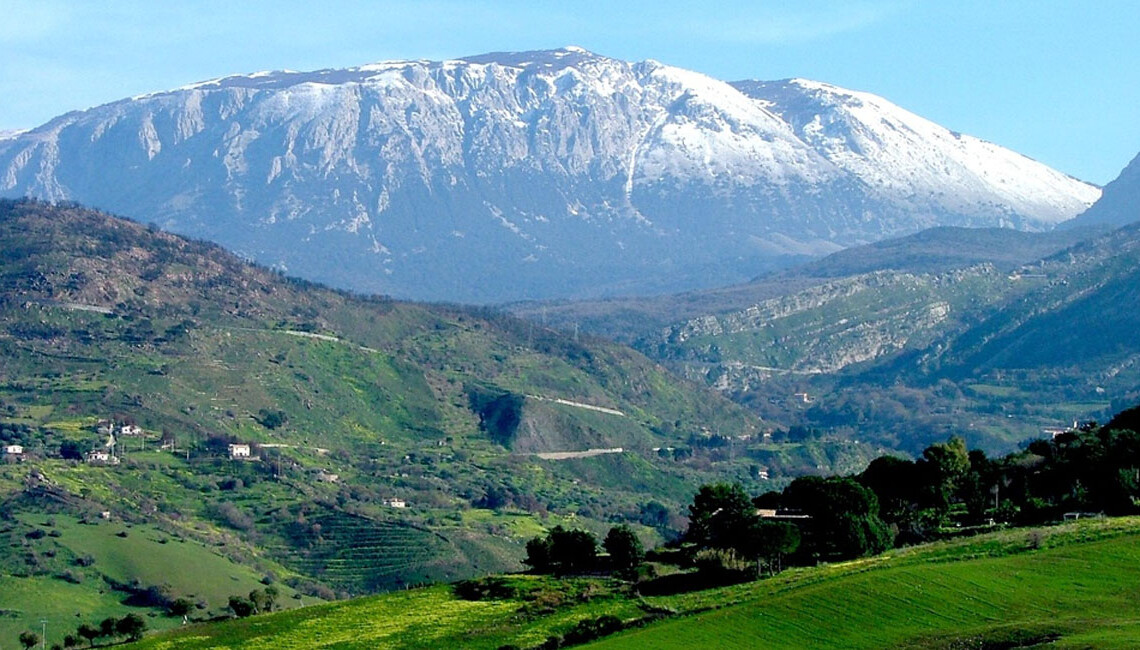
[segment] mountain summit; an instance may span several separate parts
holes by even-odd
[[[78,200],[198,237],[210,238],[258,261],[343,287],[424,299],[485,301],[671,291],[738,281],[795,259],[939,225],[1046,229],[1085,210],[1100,190],[1000,147],[939,127],[878,97],[805,80],[725,82],[653,61],[629,63],[570,47],[551,51],[489,54],[448,61],[391,61],[338,70],[265,72],[217,79],[67,114],[0,143],[0,195]]]

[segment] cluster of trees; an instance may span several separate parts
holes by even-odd
[[[735,556],[755,562],[757,573],[766,565],[771,571],[779,570],[785,556],[795,552],[801,544],[801,534],[797,527],[786,522],[765,521],[758,515],[756,506],[740,485],[722,483],[701,486],[690,508],[690,523],[683,539],[699,550],[731,551]]]
[[[526,545],[527,558],[523,561],[536,572],[560,575],[609,569],[619,575],[626,576],[634,575],[645,559],[645,552],[640,540],[629,526],[621,525],[611,528],[601,546],[609,556],[603,559],[599,554],[599,545],[594,535],[586,530],[566,529],[560,525],[555,527],[546,535],[533,538]]]
[[[273,611],[280,592],[274,586],[269,586],[264,589],[256,589],[250,592],[248,597],[236,596],[230,596],[228,603],[229,608],[236,617],[242,618],[261,613],[267,613]]]
[[[1059,520],[1067,511],[1120,515],[1140,513],[1140,411],[1139,407],[1121,413],[1102,428],[1092,422],[1072,431],[1030,443],[1026,449],[993,460],[980,450],[969,450],[961,437],[928,446],[916,460],[887,456],[876,459],[860,474],[844,477],[800,477],[783,490],[750,498],[739,485],[719,484],[702,486],[690,507],[690,523],[683,540],[696,550],[726,551],[777,571],[784,560],[799,564],[848,559],[881,552],[892,546],[917,543],[995,524],[1032,525]],[[760,511],[775,511],[776,517],[762,518]]]
[[[783,493],[770,492],[751,500],[740,485],[720,484],[701,486],[690,508],[690,524],[684,538],[698,550],[707,549],[733,552],[736,556],[756,563],[757,573],[766,567],[772,573],[782,569],[786,561],[799,564],[848,559],[880,552],[890,547],[894,537],[891,529],[879,516],[878,499],[873,492],[850,477],[811,477],[796,478]],[[761,510],[777,512],[777,517],[761,517]]]
[[[98,626],[86,623],[79,625],[75,633],[66,635],[61,644],[53,644],[53,650],[61,650],[65,648],[72,648],[80,646],[83,640],[87,640],[88,645],[93,647],[97,639],[107,639],[112,642],[122,637],[132,641],[137,641],[141,639],[146,630],[146,621],[137,614],[132,613],[118,619],[109,617],[100,622]],[[24,648],[29,649],[35,646],[41,642],[40,636],[33,631],[24,631],[19,636],[19,641]]]
[[[1048,440],[1033,440],[1024,450],[991,460],[981,450],[968,450],[960,437],[925,448],[921,457],[913,461],[891,457],[877,458],[856,479],[875,493],[881,503],[883,519],[898,530],[900,543],[917,543],[943,535],[947,528],[1001,522],[1016,525],[1032,525],[1058,520],[1067,512],[1090,512],[1117,515],[1140,513],[1140,407],[1123,412],[1101,428],[1092,422]]]

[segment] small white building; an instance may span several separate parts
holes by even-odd
[[[404,499],[398,498],[385,498],[382,500],[382,504],[387,507],[398,508],[406,508],[407,505]]]
[[[10,444],[3,447],[3,454],[6,456],[22,456],[24,453],[24,449],[22,445],[14,444]]]
[[[115,456],[107,449],[95,449],[88,451],[85,455],[85,461],[90,464],[109,464],[113,465],[119,463],[119,459]]]
[[[143,430],[139,426],[131,424],[127,424],[122,426],[119,430],[120,435],[127,436],[139,436],[143,435]]]
[[[247,459],[251,457],[251,447],[249,444],[241,443],[232,443],[228,445],[229,454],[232,459]]]

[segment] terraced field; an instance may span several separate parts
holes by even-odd
[[[305,575],[320,575],[327,584],[350,593],[363,593],[402,587],[420,580],[454,579],[455,575],[448,575],[449,556],[457,556],[458,552],[447,539],[440,535],[403,522],[374,520],[341,512],[332,511],[313,518],[307,527],[297,531],[293,541],[308,552],[299,555],[295,546],[281,548],[281,562]]]

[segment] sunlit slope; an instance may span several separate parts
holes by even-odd
[[[864,567],[830,578],[825,570],[801,573],[796,579],[774,581],[751,601],[693,617],[680,618],[604,640],[596,648],[782,648],[805,647],[868,648],[901,647],[1031,647],[1052,641],[1051,647],[1135,647],[1140,634],[1136,603],[1140,535],[1134,530],[1125,536],[1101,541],[1082,541],[1011,556],[895,565],[893,558],[863,562]]]

